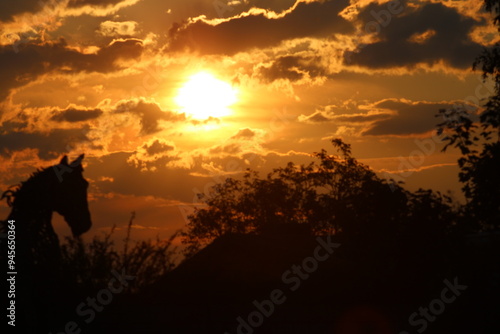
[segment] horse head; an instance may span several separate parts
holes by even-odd
[[[54,171],[57,177],[57,181],[55,183],[53,209],[57,212],[62,215],[72,231],[73,236],[77,237],[89,230],[92,224],[87,199],[87,189],[89,184],[83,176],[83,168],[81,163],[85,155],[81,154],[77,159],[68,164],[68,159],[66,155],[60,161],[59,165],[53,166]]]

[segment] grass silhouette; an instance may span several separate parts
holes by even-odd
[[[133,212],[128,223],[126,237],[122,248],[118,249],[111,239],[116,229],[116,225],[107,233],[102,236],[95,236],[90,242],[85,242],[79,237],[66,237],[61,246],[61,252],[62,260],[61,269],[67,281],[75,287],[90,291],[102,288],[106,286],[113,270],[120,272],[123,271],[128,274],[136,277],[129,288],[128,292],[137,293],[143,288],[154,283],[161,277],[175,267],[177,256],[177,247],[173,246],[173,241],[179,233],[177,232],[165,240],[161,240],[158,236],[156,240],[131,241],[131,234],[135,213]]]

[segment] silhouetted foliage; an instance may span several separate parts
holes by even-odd
[[[484,4],[486,11],[487,11],[494,15],[493,22],[496,25],[500,25],[500,0],[484,0]],[[500,31],[500,26],[499,29]]]
[[[62,261],[62,270],[65,274],[67,281],[78,287],[88,290],[95,290],[107,286],[112,271],[124,272],[135,277],[127,291],[132,293],[140,291],[141,289],[154,283],[166,273],[172,270],[176,264],[176,248],[171,244],[177,235],[176,232],[166,240],[157,239],[156,241],[147,240],[137,241],[131,244],[130,235],[135,214],[133,213],[128,225],[126,238],[122,250],[117,250],[111,238],[115,230],[115,225],[109,233],[101,237],[95,236],[90,242],[86,243],[80,238],[67,237],[61,247]]]
[[[466,209],[469,216],[477,225],[477,229],[498,229],[500,225],[500,179],[497,174],[500,166],[500,44],[496,43],[493,47],[483,49],[482,54],[474,61],[473,69],[481,68],[484,81],[491,77],[494,81],[494,94],[490,96],[479,116],[479,121],[476,125],[464,108],[459,107],[449,110],[440,110],[439,114],[444,118],[444,122],[438,124],[438,134],[447,134],[443,140],[447,141],[444,150],[451,146],[459,149],[462,155],[458,162],[460,168],[459,179],[463,186],[463,190],[468,202]],[[494,15],[494,23],[499,25],[499,0],[485,0],[486,9]]]
[[[188,256],[196,252],[200,247],[225,234],[238,233],[261,233],[271,230],[286,234],[292,226],[304,226],[303,231],[309,231],[314,234],[340,234],[348,238],[367,239],[379,237],[389,239],[398,234],[407,233],[420,229],[426,233],[444,235],[447,226],[453,225],[455,212],[452,207],[450,198],[429,190],[410,193],[394,182],[381,179],[369,168],[352,157],[350,146],[339,139],[335,139],[331,141],[339,154],[330,155],[325,150],[312,154],[319,161],[299,166],[291,162],[285,167],[276,168],[264,178],[260,178],[257,172],[248,170],[242,180],[229,178],[214,187],[209,195],[199,195],[207,206],[196,210],[189,218],[187,229],[183,234]]]

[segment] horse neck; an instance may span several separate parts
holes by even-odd
[[[52,216],[53,207],[51,201],[52,197],[50,183],[38,182],[31,184],[24,184],[19,190],[16,195],[11,212],[8,218],[10,220],[15,220],[20,225],[26,226],[37,223],[38,224],[50,224]],[[41,177],[41,175],[35,177]]]
[[[52,193],[54,186],[50,183],[49,179],[40,179],[33,182],[26,182],[16,194],[14,199],[12,211],[8,218],[10,220],[15,220],[15,225],[16,235],[19,239],[18,249],[20,256],[25,258],[24,263],[26,271],[33,270],[33,264],[39,268],[44,268],[50,264],[51,259],[57,258],[59,244],[57,236],[53,229],[51,222],[53,209],[52,198]],[[46,177],[46,175],[37,175],[34,177]]]
[[[28,224],[50,224],[52,217],[52,210],[45,208],[39,208],[41,209],[35,208],[22,206],[14,207],[9,215],[7,220],[14,220],[16,223],[25,225]]]

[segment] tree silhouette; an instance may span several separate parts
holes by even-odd
[[[460,169],[459,179],[463,186],[463,190],[468,202],[466,208],[468,215],[477,224],[477,228],[486,230],[491,229],[498,229],[500,225],[500,179],[497,174],[500,166],[500,44],[496,43],[493,47],[485,48],[473,64],[473,69],[481,68],[483,80],[491,78],[495,81],[494,93],[484,105],[484,109],[479,116],[479,124],[475,124],[463,107],[459,107],[449,110],[440,110],[439,114],[444,118],[444,122],[438,124],[438,134],[446,133],[444,150],[451,146],[458,148],[463,156],[458,161]],[[500,24],[499,0],[485,0],[485,8],[495,16],[493,20],[496,25]]]
[[[330,155],[324,149],[312,155],[319,161],[314,161],[307,165],[297,165],[291,162],[284,167],[276,168],[264,178],[260,178],[258,172],[247,170],[242,180],[229,178],[213,187],[209,195],[198,195],[207,206],[197,209],[189,218],[187,229],[183,234],[184,243],[188,245],[187,256],[191,255],[214,239],[225,234],[238,233],[264,233],[272,231],[286,235],[292,231],[316,234],[336,234],[352,239],[364,240],[380,238],[387,240],[399,235],[410,235],[417,231],[423,231],[417,235],[443,235],[454,220],[451,199],[429,190],[410,193],[392,181],[379,178],[369,167],[357,161],[352,155],[350,145],[333,138],[332,143],[338,154]]]

